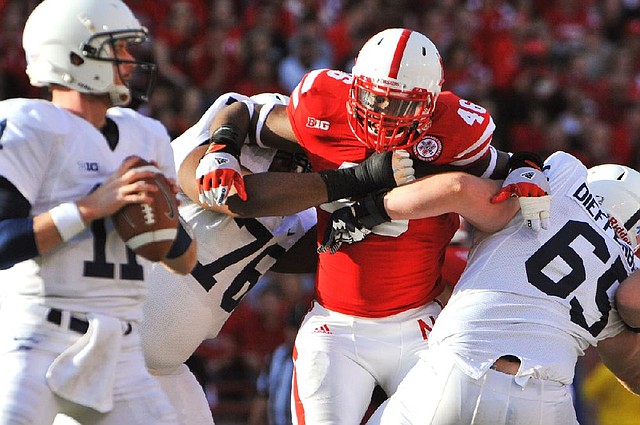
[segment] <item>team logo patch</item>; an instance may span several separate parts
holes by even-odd
[[[431,136],[426,136],[416,144],[413,148],[413,152],[416,157],[422,160],[427,162],[431,162],[437,159],[441,155],[442,151],[442,142],[438,138]]]

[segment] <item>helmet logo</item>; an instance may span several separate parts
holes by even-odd
[[[431,136],[426,136],[416,144],[413,148],[413,152],[416,157],[424,161],[429,162],[435,161],[439,157],[442,152],[442,142],[438,138]]]
[[[631,240],[627,231],[624,227],[613,215],[609,215],[609,221],[617,236],[621,239],[626,243],[630,245],[631,245]]]

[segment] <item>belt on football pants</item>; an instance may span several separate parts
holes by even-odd
[[[81,334],[85,334],[89,327],[89,321],[75,317],[74,316],[70,316],[68,327],[71,330]],[[47,314],[46,320],[51,323],[60,326],[62,322],[63,311],[55,308],[51,308]],[[126,327],[123,332],[123,335],[129,335],[132,331],[132,327],[131,323],[127,322]]]
[[[497,359],[490,368],[490,369],[498,371],[507,374],[512,375],[516,375],[519,369],[520,365],[520,359],[515,356],[511,355],[506,355]]]

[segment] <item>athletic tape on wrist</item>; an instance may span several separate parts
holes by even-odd
[[[76,203],[72,202],[66,202],[68,203],[63,203],[49,210],[49,213],[63,241],[66,242],[85,230],[86,226],[81,216],[80,211]]]
[[[386,190],[382,190],[368,195],[354,205],[355,216],[360,222],[364,226],[369,230],[378,225],[391,220],[384,206],[384,195],[386,194]]]
[[[511,155],[508,162],[508,167],[509,173],[515,169],[523,167],[530,167],[542,170],[544,166],[544,163],[542,159],[538,154],[531,152],[516,152]]]
[[[231,154],[237,158],[240,156],[240,149],[239,132],[236,126],[232,124],[223,124],[213,132],[210,138],[210,143],[224,146],[223,151]]]

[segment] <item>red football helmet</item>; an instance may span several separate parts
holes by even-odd
[[[354,77],[347,105],[349,113],[349,123],[355,135],[368,147],[377,151],[404,149],[414,144],[419,140],[418,135],[430,126],[433,111],[444,80],[441,58],[436,47],[426,36],[408,29],[387,29],[375,35],[366,42],[358,54],[352,73]]]

